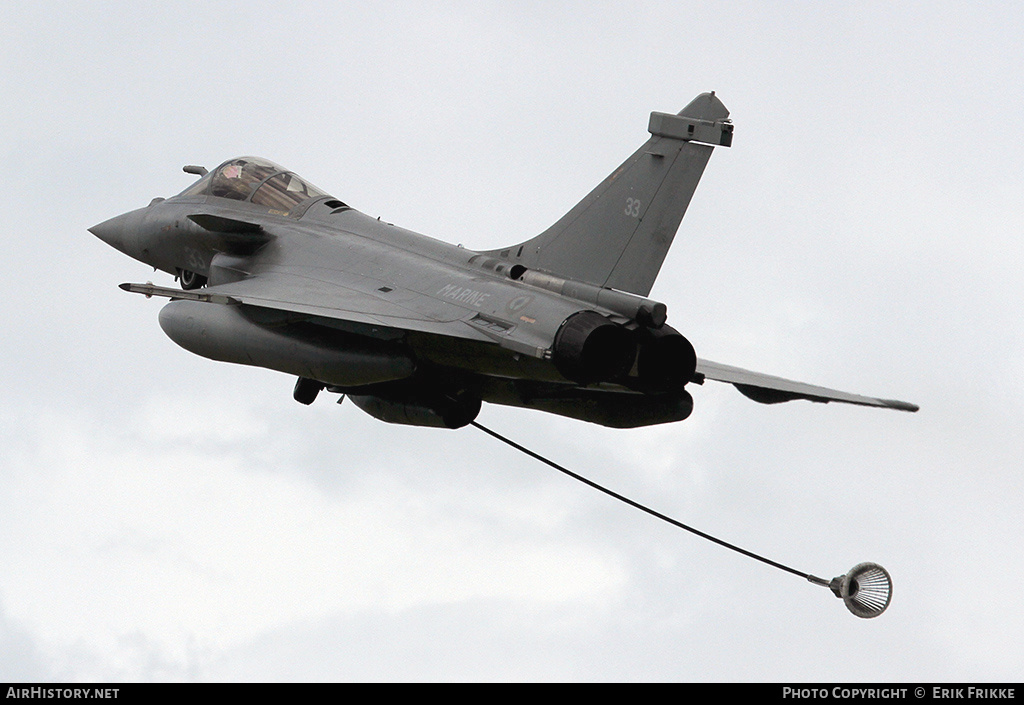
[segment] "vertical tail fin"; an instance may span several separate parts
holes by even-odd
[[[650,139],[569,212],[543,233],[521,244],[488,253],[531,269],[536,269],[579,281],[647,296],[651,289],[710,156],[714,145],[731,146],[732,125],[727,119],[729,112],[713,92],[699,95],[677,115],[653,112],[649,124]]]

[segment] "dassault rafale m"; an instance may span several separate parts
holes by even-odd
[[[268,160],[252,157],[233,158],[210,172],[196,165],[183,168],[200,179],[179,194],[90,227],[91,233],[131,257],[175,276],[182,289],[145,284],[121,284],[128,291],[171,298],[158,315],[161,327],[176,344],[209,359],[269,368],[297,377],[293,398],[310,405],[322,390],[347,397],[363,411],[391,423],[458,428],[473,422],[484,402],[527,408],[620,428],[680,421],[690,416],[694,402],[686,386],[712,380],[730,383],[750,399],[768,404],[793,400],[830,401],[916,411],[914,404],[851,394],[699,359],[687,338],[667,323],[667,307],[648,296],[715,145],[730,147],[734,130],[727,109],[714,93],[704,93],[677,114],[652,112],[644,144],[554,225],[532,239],[491,251],[474,251],[420,235],[362,213]]]

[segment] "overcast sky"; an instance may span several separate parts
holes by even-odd
[[[1024,12],[1018,3],[135,2],[6,3],[0,11],[0,147],[3,151],[0,332],[0,680],[326,680],[1019,681],[1024,673],[1022,528],[1024,395],[1024,175]],[[702,357],[831,387],[919,403],[919,414],[803,402],[763,407],[722,384],[698,386],[690,420],[626,432],[524,410],[485,406],[479,421],[659,511],[788,565],[830,579],[862,561],[881,562],[895,578],[893,605],[877,620],[858,620],[826,590],[698,539],[581,486],[470,428],[454,431],[387,425],[325,396],[309,408],[291,401],[292,379],[279,373],[212,362],[177,348],[156,323],[161,301],[125,294],[118,282],[172,282],[89,235],[87,227],[191,184],[180,168],[252,153],[274,160],[370,215],[470,248],[498,248],[541,232],[644,141],[649,111],[675,112],[705,90],[716,90],[736,121],[734,147],[715,151],[652,294]]]

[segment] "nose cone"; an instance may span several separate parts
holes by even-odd
[[[128,223],[130,218],[134,212],[120,215],[93,226],[87,230],[111,246],[123,252],[127,251],[126,246],[129,232]]]

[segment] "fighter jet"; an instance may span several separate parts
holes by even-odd
[[[714,93],[702,93],[677,114],[652,112],[648,139],[588,195],[547,230],[518,244],[487,251],[474,251],[424,236],[362,213],[274,163],[254,156],[231,159],[213,170],[187,165],[183,171],[201,177],[181,193],[90,227],[91,233],[129,256],[175,276],[182,289],[145,284],[121,284],[126,291],[171,298],[158,315],[162,330],[181,347],[210,359],[273,369],[297,377],[293,397],[310,405],[322,391],[341,395],[374,417],[390,423],[456,428],[472,423],[484,402],[532,409],[622,429],[678,421],[690,416],[694,401],[686,386],[712,380],[730,383],[752,400],[767,404],[803,399],[917,411],[917,406],[904,402],[856,395],[740,369],[698,358],[690,341],[668,323],[666,304],[647,298],[714,147],[731,147],[734,129],[727,109]]]

